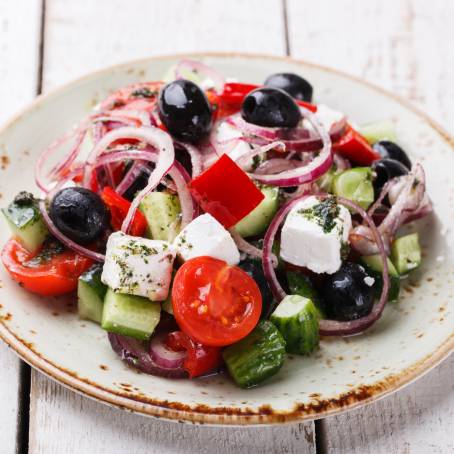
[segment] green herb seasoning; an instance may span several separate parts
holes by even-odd
[[[302,215],[308,219],[313,221],[317,223],[323,229],[324,233],[329,233],[336,225],[336,219],[339,215],[340,210],[338,206],[334,197],[329,197],[317,204],[309,208],[301,209],[297,212]]]
[[[131,93],[131,96],[142,98],[154,98],[157,94],[157,90],[153,90],[153,91],[146,87],[142,87],[135,90]]]

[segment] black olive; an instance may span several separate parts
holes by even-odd
[[[387,158],[395,160],[400,162],[410,170],[412,166],[411,161],[406,153],[400,146],[393,142],[387,140],[383,140],[374,144],[373,147],[381,156],[383,158]]]
[[[375,174],[373,183],[374,187],[375,195],[377,196],[380,194],[381,190],[386,182],[395,177],[405,175],[409,173],[409,169],[400,162],[393,159],[386,158],[377,161],[373,161],[372,168]]]
[[[110,218],[109,212],[101,198],[95,193],[87,189],[78,187],[61,189],[54,197],[50,205],[49,214],[56,227],[66,236],[77,243],[82,244],[87,244],[99,238],[105,231],[108,227]]]
[[[239,267],[245,271],[248,275],[252,277],[257,284],[260,290],[262,297],[262,307],[261,318],[263,319],[268,318],[271,314],[274,308],[275,302],[271,291],[268,284],[267,280],[264,275],[261,263],[257,260],[245,259],[240,262]]]
[[[320,293],[323,300],[328,318],[341,321],[348,321],[360,318],[370,313],[372,309],[374,301],[374,292],[373,279],[368,283],[368,278],[372,278],[368,275],[363,267],[355,263],[349,262],[345,262],[339,270],[332,275],[328,275],[320,289]]]
[[[265,80],[264,85],[267,86],[280,89],[284,91],[294,98],[301,101],[312,102],[313,89],[312,85],[306,80],[297,74],[291,73],[277,73],[270,76]]]
[[[259,88],[249,93],[243,101],[241,112],[242,117],[247,122],[266,127],[295,127],[301,119],[301,113],[295,101],[286,93],[282,90],[274,88]]]
[[[161,120],[172,135],[179,140],[195,143],[207,135],[211,129],[212,121],[212,113],[210,103],[202,90],[195,84],[189,80],[181,79],[172,82],[164,86],[161,90],[159,96],[159,115]]]
[[[124,192],[122,196],[127,200],[132,201],[138,192],[146,186],[149,178],[150,172],[146,172],[145,170],[141,170],[137,177],[128,189]],[[129,170],[130,166],[126,166],[125,173]]]

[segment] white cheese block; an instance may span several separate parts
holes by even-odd
[[[312,212],[313,207],[321,203],[316,196],[311,196],[300,202],[290,211],[284,223],[281,234],[280,257],[288,263],[307,268],[317,273],[326,273],[331,274],[337,271],[341,265],[341,249],[343,244],[348,243],[348,237],[352,224],[350,212],[343,205],[338,205],[338,214],[333,220],[332,228],[328,231],[323,225],[323,221]]]
[[[106,257],[101,278],[102,282],[108,286],[115,292],[146,297],[153,301],[161,301],[167,299],[172,275],[173,264],[176,254],[174,246],[165,241],[147,239],[123,234],[122,232],[116,232],[110,235],[107,244]]]
[[[240,255],[237,247],[229,232],[210,214],[205,214],[196,218],[190,223],[178,234],[173,243],[176,248],[178,256],[185,261],[198,256],[209,256],[223,260],[232,265],[238,264],[240,260]]]

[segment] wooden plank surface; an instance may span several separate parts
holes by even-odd
[[[0,124],[4,123],[11,116],[31,101],[36,94],[39,63],[40,10],[41,6],[41,0],[20,0],[12,2],[3,0],[0,4],[0,82],[0,97],[1,101],[0,114]],[[17,452],[17,442],[20,404],[19,393],[21,389],[20,376],[20,360],[2,343],[0,347],[0,451],[6,454]],[[4,204],[0,197],[0,205]]]
[[[454,97],[454,53],[452,49],[454,33],[450,18],[454,17],[454,2],[447,0],[426,1],[388,0],[370,0],[366,2],[351,0],[332,1],[318,0],[316,12],[311,0],[288,0],[287,8],[289,29],[289,43],[292,56],[336,68],[366,79],[405,97],[426,111],[454,135],[454,112],[452,101]],[[419,381],[398,393],[363,409],[324,420],[322,424],[322,444],[329,453],[387,453],[443,453],[454,452],[454,354],[448,360]]]
[[[127,9],[121,14],[117,14],[125,5],[125,1],[115,0],[69,2],[61,0],[47,0],[43,76],[43,85],[46,90],[97,68],[129,59],[176,52],[210,50],[239,50],[285,54],[285,38],[281,0],[265,0],[217,2],[215,9],[211,0],[162,1],[134,0],[127,2]],[[138,453],[207,453],[298,452],[303,454],[315,452],[313,422],[280,428],[247,429],[237,428],[222,429],[182,425],[149,419],[118,411],[90,401],[62,388],[37,372],[32,372],[30,428],[30,453],[92,452],[97,453],[107,449],[110,454],[129,452]]]

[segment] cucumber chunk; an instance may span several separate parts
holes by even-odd
[[[372,171],[370,167],[357,167],[343,171],[333,178],[333,190],[334,194],[348,199],[356,203],[364,209],[366,209],[374,202],[374,190],[372,182]]]
[[[310,299],[313,303],[315,307],[318,319],[322,319],[326,318],[322,305],[321,301],[317,292],[314,288],[308,276],[304,275],[304,274],[292,271],[288,271],[286,275],[289,288],[291,294],[296,295]]]
[[[81,318],[91,320],[99,324],[101,323],[105,295],[108,288],[101,281],[102,265],[96,264],[80,276],[78,282],[78,313]]]
[[[337,172],[337,170],[333,167],[331,167],[325,174],[318,178],[316,182],[318,185],[321,191],[324,192],[332,193],[333,189],[332,190],[333,180]]]
[[[395,142],[397,139],[394,124],[388,120],[384,120],[364,125],[358,129],[360,133],[371,145],[381,140],[389,140]]]
[[[309,354],[319,345],[319,333],[318,312],[314,304],[310,299],[297,295],[287,295],[279,304],[271,316],[270,320],[275,324],[285,340],[286,344],[286,350],[289,353],[302,354]]]
[[[234,228],[242,237],[256,236],[264,232],[270,223],[277,210],[279,202],[279,188],[270,186],[262,186],[261,191],[265,197],[258,206],[236,224]]]
[[[378,253],[377,255],[366,256],[362,256],[360,260],[366,269],[368,274],[376,280],[374,284],[376,291],[376,297],[379,297],[381,293],[383,285],[383,280],[382,276],[383,266],[381,257]],[[397,302],[400,291],[400,277],[396,269],[390,259],[387,257],[388,273],[390,280],[390,287],[388,297],[388,302]]]
[[[285,341],[276,327],[269,321],[260,321],[254,330],[247,336],[237,343],[226,348],[223,352],[223,357],[230,374],[238,386],[245,388],[249,388],[254,386],[277,373],[283,365],[286,353],[285,350]]]
[[[181,209],[178,196],[163,192],[150,192],[142,201],[140,205],[140,209],[145,216],[148,224],[149,232],[149,236],[153,239],[160,240],[173,241],[180,230],[180,217]]]
[[[1,210],[13,235],[18,238],[23,245],[31,252],[35,251],[41,246],[49,232],[42,218],[38,205],[38,201],[32,194],[25,192],[20,192],[15,198],[13,202],[5,209]]]
[[[160,311],[161,307],[160,303],[150,301],[149,299],[133,295],[115,293],[110,289],[108,289],[104,301],[104,305],[102,317],[102,328],[107,331],[118,334],[133,337],[140,340],[148,340],[151,336],[160,319]]]
[[[169,295],[167,299],[162,302],[162,310],[166,312],[171,315],[174,315],[173,311],[173,307],[171,299],[171,295],[169,292]]]
[[[399,238],[394,241],[391,248],[391,259],[397,271],[401,275],[406,274],[415,269],[421,264],[421,249],[419,243],[419,238],[417,233],[413,233]]]

